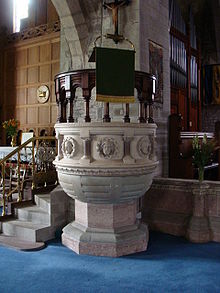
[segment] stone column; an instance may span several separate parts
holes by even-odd
[[[149,236],[147,225],[139,223],[136,218],[137,210],[137,200],[134,200],[128,203],[116,204],[101,204],[85,203],[75,199],[75,221],[66,226],[63,230],[62,239],[62,243],[79,254],[85,254],[116,257],[133,253],[146,250]]]
[[[190,219],[189,224],[187,230],[187,237],[190,241],[198,243],[204,243],[210,241],[210,231],[208,218],[206,214],[206,198],[207,190],[209,189],[209,185],[203,182],[197,184],[199,185],[192,190],[193,196],[193,214],[191,218]]]

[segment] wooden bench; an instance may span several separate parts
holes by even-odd
[[[216,145],[220,145],[219,141],[220,135],[220,122],[216,122],[216,128],[215,133],[193,132],[186,132],[181,131],[181,116],[176,114],[172,114],[169,118],[169,177],[173,178],[194,179],[198,179],[198,172],[197,168],[193,165],[192,154],[193,156],[192,141],[197,134],[200,139],[204,138],[203,137],[205,133],[208,140],[216,140]],[[216,148],[212,158],[205,168],[205,180],[220,180],[220,151]]]

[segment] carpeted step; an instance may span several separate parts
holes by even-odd
[[[24,221],[30,221],[34,223],[38,223],[48,225],[50,224],[50,214],[43,209],[37,206],[29,206],[31,207],[17,208],[15,210],[15,214],[18,219]]]
[[[2,223],[2,233],[5,235],[11,236],[15,236],[22,240],[36,242],[43,241],[43,242],[53,238],[53,228],[52,230],[50,226],[44,224],[34,223],[27,221],[22,221],[18,219],[17,220],[13,220],[5,222]]]

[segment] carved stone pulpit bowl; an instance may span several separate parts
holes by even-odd
[[[56,134],[58,141],[58,154],[54,163],[56,167],[60,184],[66,193],[75,200],[75,220],[63,228],[62,243],[77,253],[116,257],[146,250],[148,242],[148,226],[140,222],[139,216],[139,200],[150,187],[155,169],[158,164],[155,153],[155,146],[156,126],[153,122],[151,109],[152,101],[153,77],[147,73],[135,72],[135,86],[138,92],[139,106],[139,115],[136,119],[137,123],[130,123],[129,112],[129,104],[126,105],[126,114],[123,122],[110,122],[108,108],[108,104],[103,120],[108,122],[92,122],[89,114],[91,91],[95,84],[95,70],[90,69],[86,70],[74,71],[57,75],[55,79],[56,85],[56,95],[58,107],[58,121],[55,126]],[[81,87],[85,101],[85,122],[74,123],[73,110],[76,87]]]
[[[155,154],[155,134],[156,124],[118,123],[95,123],[69,123],[56,124],[55,127],[59,143],[60,152],[55,162],[60,183],[65,192],[71,197],[75,199],[75,220],[63,229],[62,243],[78,253],[108,256],[120,256],[146,250],[148,241],[148,228],[137,219],[138,198],[144,195],[151,185],[153,173],[157,165]]]

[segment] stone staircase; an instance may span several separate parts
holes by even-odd
[[[44,242],[49,240],[55,238],[55,233],[59,230],[66,225],[67,221],[68,213],[68,197],[61,187],[57,186],[52,192],[47,193],[35,194],[35,204],[28,204],[27,206],[15,208],[15,218],[7,220],[1,222],[1,227],[2,235],[8,236],[15,237],[20,240],[32,242]]]

